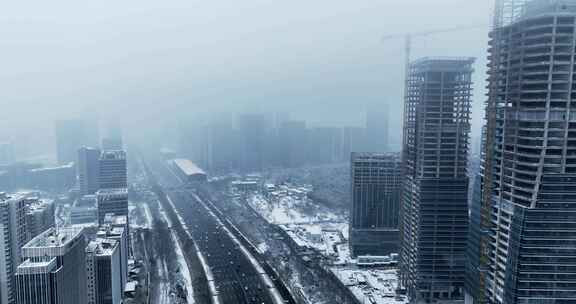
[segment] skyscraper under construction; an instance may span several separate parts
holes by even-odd
[[[576,50],[576,0],[542,0],[522,1],[502,0],[497,2],[494,25],[489,46],[489,91],[486,112],[485,150],[482,182],[472,207],[472,236],[470,246],[471,255],[467,293],[467,303],[576,303],[576,109],[571,103],[576,97],[576,77],[574,73]]]
[[[407,290],[414,303],[462,303],[464,299],[465,253],[468,219],[468,208],[467,197],[469,180],[467,171],[470,125],[471,85],[474,58],[452,58],[443,57],[421,59],[412,63],[408,72],[404,115],[403,168],[405,178],[401,204],[401,283]]]

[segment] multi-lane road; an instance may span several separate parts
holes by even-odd
[[[148,170],[148,174],[159,177],[160,183],[156,183],[156,178],[149,179],[154,183],[153,187],[159,196],[165,210],[168,209],[167,215],[173,218],[173,226],[175,220],[179,222],[181,232],[179,236],[184,243],[194,243],[193,249],[184,253],[191,256],[187,260],[199,260],[206,278],[206,284],[199,284],[207,287],[209,295],[206,302],[228,304],[274,304],[295,303],[290,293],[283,284],[250,246],[243,237],[223,216],[210,201],[198,195],[196,189],[188,185],[184,185],[160,162],[155,162],[151,168],[155,171]],[[197,294],[203,294],[202,290]]]

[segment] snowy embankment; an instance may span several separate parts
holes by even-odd
[[[192,281],[188,265],[184,257],[182,249],[175,234],[174,230],[170,229],[171,239],[174,245],[176,252],[177,260],[179,267],[181,276],[187,291],[187,304],[195,304],[193,290]],[[172,227],[172,223],[168,217],[160,204],[159,203],[160,212],[162,216],[162,220],[171,228]]]

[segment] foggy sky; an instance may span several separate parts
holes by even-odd
[[[402,99],[403,39],[381,40],[384,35],[484,24],[485,28],[440,34],[415,40],[413,58],[424,56],[477,56],[475,103],[475,120],[477,127],[484,98],[485,61],[491,0],[302,0],[280,1],[250,0],[200,1],[196,0],[54,1],[4,1],[0,7],[0,141],[10,135],[48,138],[52,131],[52,119],[83,115],[125,117],[130,125],[146,129],[166,123],[168,117],[201,115],[211,111],[285,111],[318,125],[341,124],[359,124],[368,104],[388,103],[395,112],[393,127],[399,127]]]

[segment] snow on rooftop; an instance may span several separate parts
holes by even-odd
[[[409,302],[405,296],[397,296],[396,291],[398,284],[398,274],[396,269],[360,269],[348,267],[334,267],[330,269],[352,292],[361,303],[390,304],[405,304]]]
[[[29,170],[31,173],[40,172],[50,171],[57,170],[67,169],[71,169],[74,167],[74,163],[72,161],[71,163],[55,166],[44,167],[31,169]]]
[[[28,251],[32,250],[35,248],[49,248],[62,247],[67,245],[71,241],[82,235],[83,231],[83,227],[79,226],[71,226],[67,227],[63,227],[58,229],[52,228],[49,229],[34,238],[30,241],[24,246],[23,245],[23,250],[28,249]],[[35,254],[39,254],[36,251]]]
[[[22,198],[25,197],[25,193],[19,192],[11,194],[4,192],[0,192],[0,202],[2,202],[10,200],[17,200]]]
[[[191,161],[187,159],[175,159],[173,160],[175,164],[175,165],[179,167],[186,175],[192,175],[201,174],[205,175],[206,174],[204,171]]]
[[[30,212],[39,212],[44,210],[52,206],[54,201],[52,199],[36,198],[38,197],[34,198],[31,198],[29,201],[28,208]]]
[[[137,283],[139,282],[135,281],[131,281],[126,283],[124,290],[127,293],[131,293],[136,291]]]
[[[103,150],[101,154],[100,159],[105,160],[125,160],[126,158],[126,152],[123,150]]]
[[[96,239],[90,242],[88,246],[92,252],[99,256],[109,256],[113,254],[118,245],[118,241],[112,239],[102,238],[96,238]]]

